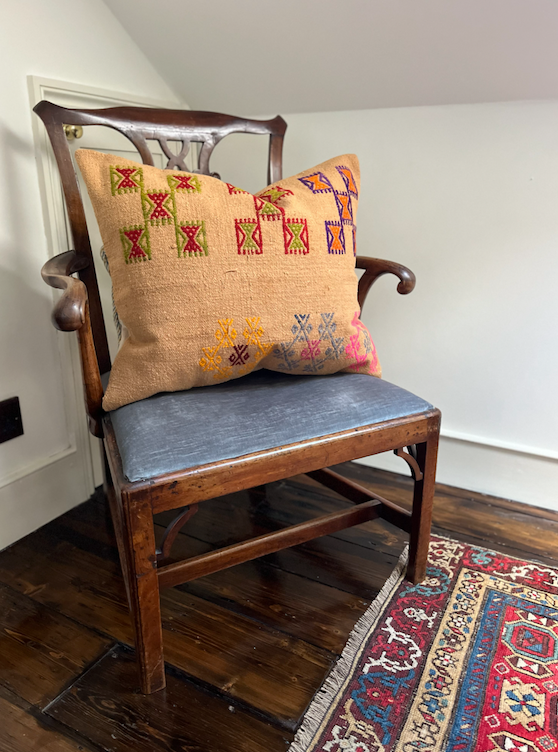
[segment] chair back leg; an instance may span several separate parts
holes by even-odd
[[[415,481],[414,487],[409,552],[409,559],[407,571],[407,578],[415,584],[419,583],[425,578],[430,536],[433,502],[435,487],[435,479],[438,443],[438,433],[436,432],[425,442],[416,445],[417,454],[416,459],[422,474],[422,478]]]

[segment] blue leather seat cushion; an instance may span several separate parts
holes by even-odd
[[[132,482],[164,474],[355,428],[422,412],[432,407],[428,402],[386,381],[366,375],[343,373],[325,376],[294,376],[262,370],[245,377],[219,385],[172,393],[162,393],[111,412],[111,418],[126,477]]]

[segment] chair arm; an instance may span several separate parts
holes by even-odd
[[[63,293],[53,309],[52,320],[55,327],[62,331],[77,331],[84,385],[84,396],[90,431],[97,437],[102,438],[102,404],[103,391],[90,320],[87,288],[82,281],[69,275],[87,268],[89,264],[88,258],[71,250],[54,257],[45,263],[41,272],[44,281],[52,287],[62,289]]]
[[[55,327],[62,331],[75,331],[81,328],[85,322],[85,311],[88,298],[86,287],[82,281],[69,275],[88,267],[89,262],[86,257],[78,254],[74,251],[67,251],[48,260],[42,268],[41,273],[44,280],[51,287],[61,289],[65,291],[55,305],[52,314],[52,320]]]
[[[397,286],[398,293],[403,294],[408,294],[415,288],[416,278],[412,271],[403,265],[391,261],[367,257],[357,256],[356,261],[356,268],[364,269],[365,271],[359,281],[358,288],[358,301],[361,308],[364,304],[368,292],[373,283],[381,276],[385,274],[393,274],[398,277],[400,281]]]

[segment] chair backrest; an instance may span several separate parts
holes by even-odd
[[[65,132],[64,125],[95,126],[106,126],[118,131],[128,138],[137,149],[144,164],[154,165],[153,157],[147,142],[157,141],[168,160],[167,169],[187,170],[184,160],[188,153],[192,142],[201,144],[196,172],[210,176],[209,162],[213,149],[225,136],[235,133],[245,133],[270,136],[267,183],[271,184],[282,178],[282,143],[287,124],[280,116],[266,121],[246,119],[217,113],[182,110],[169,110],[132,107],[121,107],[102,109],[68,109],[43,100],[33,108],[46,127],[58,166],[66,202],[75,251],[87,257],[89,261],[87,268],[77,273],[87,287],[93,336],[100,374],[110,371],[110,359],[106,333],[85,213]],[[181,145],[179,154],[172,153],[168,142],[177,142]]]

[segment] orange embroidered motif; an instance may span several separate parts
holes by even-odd
[[[198,363],[204,371],[214,371],[214,379],[222,380],[237,376],[245,375],[254,369],[258,362],[273,349],[274,343],[268,343],[260,341],[264,334],[264,330],[260,322],[260,317],[245,318],[247,326],[243,332],[245,343],[237,343],[237,332],[234,328],[234,319],[225,319],[217,321],[219,326],[214,335],[217,343],[214,347],[202,347],[203,356]]]
[[[298,179],[314,193],[326,193],[333,192],[333,188],[329,180],[323,173],[319,172]]]
[[[329,254],[345,254],[345,247],[343,227],[340,222],[325,222],[327,241]]]
[[[348,192],[356,198],[358,198],[358,193],[357,189],[352,172],[348,167],[344,166],[337,166],[336,168],[343,180],[346,186]]]

